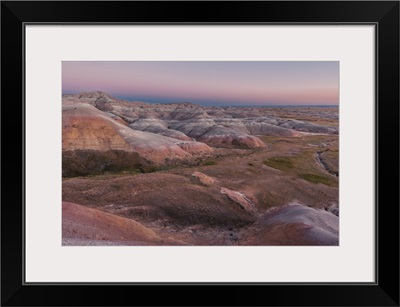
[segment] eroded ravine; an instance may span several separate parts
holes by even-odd
[[[337,177],[339,176],[338,172],[333,170],[326,164],[321,156],[322,153],[329,151],[330,150],[323,150],[325,151],[320,151],[316,152],[314,156],[317,164],[323,171],[335,177]]]

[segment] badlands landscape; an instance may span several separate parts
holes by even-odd
[[[207,107],[188,102],[161,104],[120,100],[100,91],[62,96],[62,245],[252,245],[339,245],[339,234],[338,107],[284,106],[280,107]]]

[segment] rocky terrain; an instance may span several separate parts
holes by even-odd
[[[120,100],[102,92],[91,92],[63,96],[62,116],[63,180],[63,245],[339,245],[338,217],[339,213],[338,200],[338,107],[205,107],[190,103],[152,104]]]

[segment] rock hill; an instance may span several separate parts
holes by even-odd
[[[157,165],[165,165],[177,163],[181,161],[192,161],[197,157],[203,157],[213,152],[215,148],[244,148],[253,149],[264,148],[268,146],[258,137],[264,135],[271,136],[294,137],[307,133],[322,134],[337,134],[337,128],[296,120],[276,117],[269,108],[211,107],[205,107],[190,103],[154,104],[128,101],[115,98],[103,92],[97,91],[71,95],[63,95],[62,122],[62,144],[64,152],[92,150],[101,155],[108,151],[114,150],[137,153],[142,160]]]

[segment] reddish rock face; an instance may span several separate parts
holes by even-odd
[[[89,92],[76,95],[63,95],[63,150],[96,150],[100,151],[119,150],[137,152],[141,157],[158,164],[163,164],[172,161],[190,160],[195,156],[207,155],[213,152],[212,147],[221,148],[263,148],[267,146],[258,136],[262,135],[292,137],[297,137],[308,133],[337,133],[337,128],[318,125],[296,120],[289,120],[276,117],[267,109],[230,107],[226,108],[214,107],[204,107],[189,103],[163,104],[148,104],[141,102],[130,102],[114,98],[105,93],[99,92]]]
[[[62,138],[63,150],[96,150],[101,151],[116,150],[133,151],[139,153],[140,156],[156,163],[163,163],[167,160],[184,160],[189,159],[193,156],[213,151],[206,144],[190,141],[183,142],[179,140],[152,133],[134,130],[118,122],[103,112],[88,104],[76,104],[63,107],[63,121]]]
[[[76,105],[63,108],[62,131],[62,144],[63,150],[88,149],[99,150],[103,151],[112,149],[123,150],[130,150],[129,144],[118,133],[118,123],[103,115],[102,112],[89,105]]]
[[[251,135],[236,134],[226,135],[219,135],[207,134],[199,138],[199,141],[206,143],[212,146],[218,147],[231,146],[235,146],[239,148],[261,148],[266,146],[266,144],[256,137]]]
[[[125,244],[138,245],[155,245],[166,244],[180,245],[184,243],[170,238],[162,238],[152,230],[140,223],[134,220],[118,216],[94,209],[68,202],[62,202],[62,227],[63,245],[121,245]]]
[[[208,186],[213,185],[216,181],[215,179],[211,177],[206,175],[203,173],[196,171],[191,175],[195,178],[202,184]]]
[[[194,156],[197,156],[207,154],[213,151],[209,146],[201,142],[185,141],[176,143],[180,148]]]
[[[255,210],[255,206],[250,199],[249,199],[242,193],[238,191],[235,191],[222,187],[220,191],[222,194],[226,195],[229,199],[237,204],[242,208],[248,211],[253,211]]]
[[[63,238],[89,239],[127,241],[127,240],[142,241],[153,241],[159,239],[155,232],[147,228],[141,224],[133,220],[120,217],[94,209],[67,202],[63,202],[62,206],[63,222],[62,228],[63,230]]]
[[[259,230],[256,236],[252,237],[248,242],[256,245],[338,245],[339,241],[339,221],[338,217],[331,213],[324,210],[311,208],[297,203],[294,203],[271,211],[261,216],[255,227]]]

